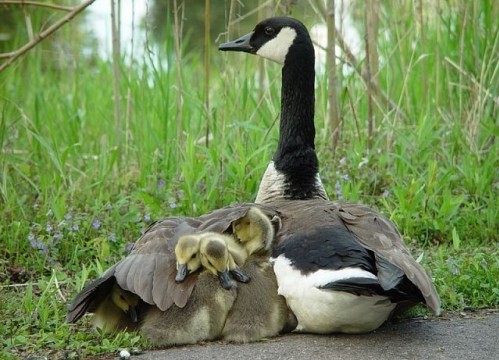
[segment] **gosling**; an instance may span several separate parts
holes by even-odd
[[[211,232],[204,233],[185,235],[180,238],[175,248],[177,272],[175,279],[178,283],[185,280],[187,276],[203,267],[217,275],[222,286],[226,289],[230,289],[233,283],[230,281],[229,272],[238,282],[247,282],[251,279],[239,270],[239,265],[243,264],[246,258],[246,252],[238,242],[231,236],[219,233]],[[210,257],[227,259],[226,271],[216,272],[210,264]]]
[[[232,229],[234,234],[242,244],[246,252],[247,257],[260,251],[269,255],[274,238],[275,235],[273,225],[267,216],[257,207],[251,207],[245,216],[237,220],[232,223]]]
[[[248,256],[247,261],[241,268],[252,280],[247,284],[239,286],[237,290],[237,298],[230,311],[222,333],[223,339],[230,342],[245,343],[257,341],[269,337],[275,336],[286,329],[294,328],[293,317],[287,306],[284,298],[277,293],[278,284],[272,266],[269,262],[271,248],[274,237],[274,229],[270,220],[258,208],[254,207],[248,211],[246,216],[234,222],[233,227],[234,234],[241,242]]]
[[[208,236],[200,236],[199,243],[199,257],[201,261],[201,265],[206,270],[199,272],[194,289],[185,307],[181,308],[174,306],[163,312],[156,307],[151,307],[145,315],[139,331],[154,344],[158,346],[192,344],[202,341],[212,340],[220,337],[229,312],[237,296],[236,286],[231,285],[229,276],[231,257],[226,243],[221,234],[212,233]],[[218,285],[219,280],[222,284],[223,288]]]
[[[138,296],[128,291],[124,290],[115,283],[107,296],[99,305],[96,309],[92,321],[93,325],[107,333],[110,332],[128,329],[129,330],[133,330],[138,328],[138,316],[137,309],[139,305],[140,299]]]
[[[201,263],[199,254],[200,246],[200,239],[201,239],[199,235],[189,234],[191,235],[185,235],[180,237],[175,247],[176,264],[177,272],[175,279],[178,283],[184,281],[187,276],[192,273],[196,271],[201,267]]]

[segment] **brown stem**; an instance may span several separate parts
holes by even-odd
[[[336,92],[337,88],[337,77],[335,49],[336,45],[335,8],[335,4],[334,0],[329,0],[328,6],[327,17],[328,41],[327,61],[328,83],[328,101],[329,105],[328,114],[328,119],[331,126],[332,140],[332,144],[333,154],[336,149],[339,140],[340,130],[340,120],[338,110],[338,97]]]
[[[207,148],[209,145],[210,121],[211,117],[209,90],[210,76],[210,54],[209,50],[211,46],[210,33],[210,0],[205,0],[205,52],[204,56],[205,70],[205,109],[207,116],[206,121],[206,125],[205,144]]]
[[[121,160],[121,142],[122,130],[121,103],[120,86],[119,88],[121,74],[119,65],[120,53],[120,40],[118,34],[118,20],[116,14],[116,7],[115,0],[110,0],[111,8],[111,16],[112,38],[112,51],[113,83],[115,114],[115,120],[117,143],[118,159]],[[122,163],[118,160],[118,164]]]

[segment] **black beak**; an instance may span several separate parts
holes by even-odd
[[[219,50],[224,51],[235,51],[246,52],[254,54],[256,51],[256,49],[250,45],[250,40],[254,32],[245,35],[233,41],[224,43],[219,46]]]
[[[133,323],[137,323],[138,322],[138,318],[136,308],[135,306],[131,306],[129,309],[129,314],[130,318]]]
[[[177,269],[177,274],[175,278],[176,283],[177,282],[180,282],[184,281],[188,274],[187,264],[178,264]]]
[[[220,282],[222,287],[227,290],[230,290],[232,287],[232,283],[229,275],[229,271],[225,271],[223,272],[218,272],[218,278]]]

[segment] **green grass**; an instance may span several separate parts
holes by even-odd
[[[127,245],[136,240],[150,221],[174,214],[197,215],[234,202],[253,200],[262,175],[276,145],[279,102],[280,70],[276,64],[265,63],[268,84],[258,84],[258,59],[245,55],[212,53],[209,114],[204,105],[202,52],[185,53],[182,70],[183,106],[178,110],[176,66],[121,66],[126,77],[120,83],[124,116],[121,130],[115,127],[112,65],[99,60],[91,64],[82,56],[61,67],[51,66],[50,56],[37,49],[0,76],[0,236],[2,257],[0,261],[0,316],[6,320],[0,323],[0,357],[5,358],[37,353],[54,357],[75,352],[84,355],[112,352],[121,347],[148,346],[134,334],[102,335],[91,329],[87,318],[75,326],[64,323],[65,305],[84,284],[125,255]],[[388,35],[380,40],[381,69],[379,76],[382,90],[408,115],[404,120],[382,106],[376,112],[375,136],[371,150],[366,145],[367,96],[365,86],[356,74],[343,75],[339,97],[343,122],[339,149],[333,155],[325,129],[327,86],[324,75],[317,74],[317,148],[321,162],[321,174],[330,197],[368,203],[386,214],[399,226],[409,247],[432,274],[446,310],[499,306],[498,201],[498,104],[499,28],[489,17],[496,7],[491,1],[474,1],[475,6],[460,3],[433,16],[425,29],[426,51],[420,50],[420,33],[412,18],[412,2],[406,2],[403,11],[394,6],[386,6],[381,25]],[[177,114],[181,111],[183,138],[178,139]],[[208,125],[213,138],[207,148],[203,139]],[[157,58],[175,61],[166,51],[157,51]],[[354,111],[345,90],[351,95]]]

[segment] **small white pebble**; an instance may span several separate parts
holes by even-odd
[[[130,356],[131,356],[129,351],[125,349],[126,350],[121,350],[119,353],[120,360],[121,359],[126,360],[130,358]]]

